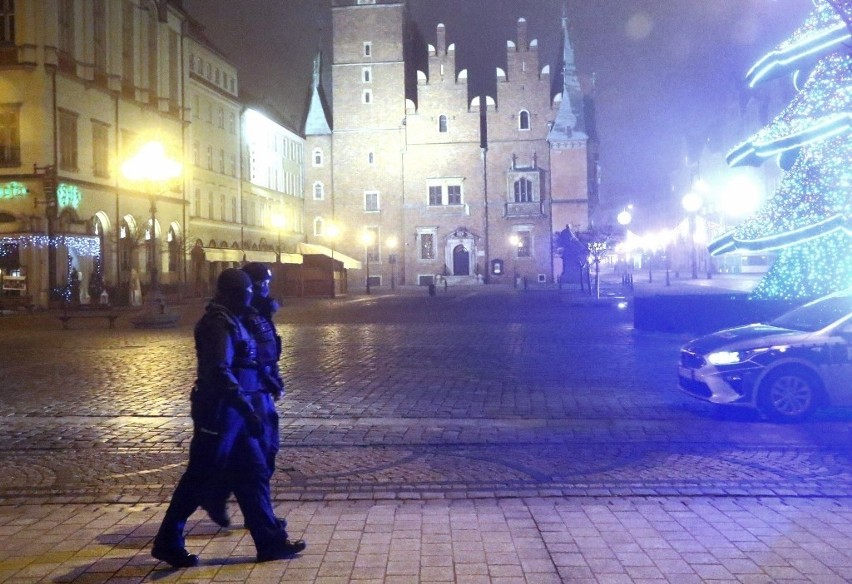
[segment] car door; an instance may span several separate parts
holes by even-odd
[[[829,358],[821,369],[824,385],[829,395],[832,405],[852,406],[852,319],[848,319],[845,323],[841,324],[831,337],[829,347]]]

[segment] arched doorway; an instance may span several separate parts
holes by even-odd
[[[458,244],[453,249],[453,275],[458,276],[465,276],[470,275],[470,254],[464,245]]]

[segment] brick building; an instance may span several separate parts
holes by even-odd
[[[370,285],[448,283],[452,285],[511,282],[514,274],[530,282],[551,283],[560,275],[554,267],[552,233],[569,222],[576,230],[588,227],[590,174],[588,136],[584,129],[584,98],[579,90],[567,28],[567,18],[563,18],[562,90],[553,92],[549,65],[541,66],[537,40],[528,40],[526,20],[518,20],[516,39],[507,41],[506,69],[496,68],[496,96],[472,95],[467,70],[457,70],[455,48],[444,25],[438,25],[427,47],[415,46],[404,0],[333,0],[332,102],[328,108],[320,96],[319,67],[315,67],[313,94],[305,126],[307,153],[305,210],[307,243],[326,246],[363,261],[363,268],[350,272],[349,283],[354,289],[363,288],[369,273]],[[426,71],[415,70],[417,62],[427,62]],[[427,52],[425,59],[418,59],[418,50]]]

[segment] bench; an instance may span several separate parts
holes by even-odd
[[[115,320],[121,317],[119,313],[112,312],[110,305],[82,305],[71,308],[67,306],[63,306],[62,313],[58,318],[62,323],[63,329],[69,329],[68,323],[71,319],[95,319],[102,318],[107,320],[110,329],[115,329]]]

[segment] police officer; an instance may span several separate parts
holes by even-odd
[[[305,549],[305,541],[289,541],[286,530],[273,513],[269,485],[270,475],[264,442],[263,403],[268,394],[262,390],[255,342],[238,318],[248,309],[252,292],[250,279],[242,270],[226,269],[218,278],[216,295],[195,327],[195,343],[198,362],[198,376],[191,398],[191,412],[194,428],[187,469],[178,484],[154,541],[151,555],[176,567],[190,567],[198,564],[198,557],[185,549],[184,529],[188,518],[206,498],[210,489],[220,489],[224,482],[234,491],[255,544],[258,562],[288,558]]]
[[[272,318],[279,308],[278,302],[270,296],[270,284],[273,274],[266,264],[252,261],[241,268],[252,280],[252,298],[250,308],[243,313],[241,320],[255,342],[257,349],[257,359],[261,386],[266,396],[259,396],[256,411],[260,417],[264,427],[263,437],[260,441],[265,453],[270,476],[274,473],[276,456],[280,447],[279,418],[274,402],[285,394],[284,383],[280,375],[278,363],[282,352],[281,338],[277,333]],[[230,492],[227,485],[223,483],[221,491],[209,490],[209,498],[201,503],[211,519],[222,527],[230,527],[230,520],[227,510],[227,500]],[[278,519],[282,526],[286,528],[286,520]]]
[[[251,262],[241,268],[252,279],[252,291],[251,310],[247,311],[244,321],[257,346],[257,358],[264,390],[276,401],[285,395],[285,386],[279,372],[279,362],[282,351],[282,342],[273,322],[274,315],[280,307],[277,301],[270,296],[270,283],[273,275],[267,265],[259,262]],[[267,456],[270,473],[274,473],[276,456],[280,447],[279,426],[279,419],[275,406],[271,403],[268,412]]]

